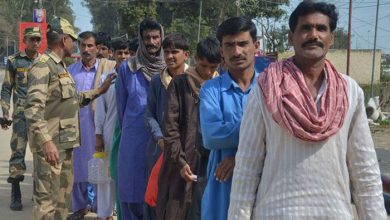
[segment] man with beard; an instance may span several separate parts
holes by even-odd
[[[41,41],[41,32],[39,27],[25,28],[23,41],[26,46],[25,50],[12,56],[8,57],[8,63],[5,74],[1,92],[1,105],[3,113],[3,121],[9,121],[9,115],[11,96],[13,96],[13,112],[12,117],[13,121],[11,143],[10,142],[12,153],[9,162],[9,175],[7,182],[12,184],[11,199],[10,210],[22,210],[23,206],[21,200],[20,182],[24,180],[24,174],[26,170],[25,160],[25,155],[27,143],[27,126],[24,111],[25,100],[27,91],[27,72],[32,63],[39,55],[38,51]],[[2,129],[7,130],[10,125],[6,123],[1,124]]]
[[[89,91],[77,92],[73,78],[68,71],[63,59],[72,55],[74,42],[78,38],[71,24],[65,19],[57,17],[48,26],[47,34],[48,50],[35,61],[28,73],[28,86],[25,109],[25,114],[28,124],[29,145],[33,154],[34,184],[33,198],[34,202],[32,219],[66,219],[70,202],[70,194],[73,183],[73,148],[80,146],[79,127],[79,106],[88,105],[93,99],[106,92],[116,75],[110,75],[101,87]]]
[[[382,220],[387,219],[383,198],[382,185],[377,158],[365,111],[363,91],[353,79],[337,71],[330,61],[326,59],[326,55],[334,40],[334,31],[337,25],[338,15],[335,5],[322,2],[307,0],[301,2],[291,15],[289,21],[289,43],[294,46],[295,55],[283,61],[272,63],[258,78],[248,100],[248,104],[242,120],[239,144],[234,172],[229,213],[229,219],[245,220],[256,219],[351,219]],[[352,201],[355,205],[358,217],[354,217]]]
[[[92,158],[95,151],[95,128],[94,119],[95,103],[93,103],[80,109],[80,120],[83,122],[80,124],[81,136],[81,147],[74,149],[74,181],[72,193],[72,209],[74,213],[86,213],[88,205],[92,205],[92,210],[96,210],[96,198],[92,197],[92,202],[88,200],[88,189],[90,185],[88,182],[88,161]],[[68,69],[75,81],[76,89],[78,91],[84,91],[93,89],[98,87],[102,73],[111,71],[115,66],[116,62],[105,59],[98,59],[96,58],[98,50],[96,43],[97,35],[93,32],[88,31],[80,33],[79,37],[79,47],[81,55],[81,60],[69,66]],[[96,194],[96,189],[94,189],[94,194]]]
[[[133,57],[127,62],[122,63],[118,70],[118,79],[116,84],[118,117],[122,132],[118,156],[118,186],[119,198],[121,202],[122,219],[143,219],[144,196],[146,187],[146,149],[148,137],[143,118],[146,109],[149,84],[152,76],[159,74],[165,66],[163,59],[163,52],[161,48],[161,43],[164,36],[163,30],[161,25],[154,21],[146,19],[140,23],[138,36],[140,44],[135,57]]]

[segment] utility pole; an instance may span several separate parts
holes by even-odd
[[[236,0],[236,16],[239,16],[240,14],[240,0]]]
[[[347,46],[347,65],[346,74],[349,75],[350,71],[350,59],[351,43],[351,30],[352,14],[352,0],[350,0],[349,3],[349,16],[348,29]]]
[[[199,16],[198,27],[198,31],[197,42],[201,41],[200,40],[200,31],[201,27],[202,11],[202,0],[200,0]]]
[[[376,49],[377,32],[378,26],[378,22],[379,6],[379,0],[377,0],[376,17],[375,27],[374,42],[373,55],[372,68],[371,85],[371,97],[373,97],[374,96],[373,91],[373,85],[374,77],[375,65]]]
[[[13,53],[16,53],[16,42],[17,41],[13,40]]]
[[[6,55],[8,58],[9,54],[9,38],[7,35],[6,40]]]

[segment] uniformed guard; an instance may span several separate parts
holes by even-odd
[[[33,219],[66,219],[70,202],[70,193],[72,188],[73,176],[72,152],[74,147],[80,146],[79,129],[79,106],[87,105],[101,94],[106,92],[115,76],[111,74],[100,88],[80,93],[76,92],[74,81],[62,59],[71,55],[77,37],[72,26],[67,20],[57,17],[48,25],[47,36],[48,48],[47,52],[34,62],[28,74],[28,87],[25,110],[28,127],[29,144],[33,154],[34,180],[33,201],[34,199]]]
[[[11,199],[10,210],[22,210],[21,195],[20,187],[19,183],[24,180],[24,174],[26,170],[25,159],[25,155],[27,143],[27,127],[24,112],[24,107],[27,89],[27,71],[33,62],[39,55],[38,51],[41,41],[41,32],[39,27],[29,27],[24,30],[24,36],[23,41],[26,46],[25,50],[9,57],[1,92],[1,106],[3,113],[3,117],[1,121],[1,125],[2,129],[7,130],[13,120],[12,135],[10,144],[12,152],[9,162],[9,176],[7,181],[12,184]],[[11,96],[13,96],[13,108],[12,121],[9,116]]]

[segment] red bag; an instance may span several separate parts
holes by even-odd
[[[157,203],[158,185],[158,181],[159,175],[163,160],[163,153],[161,153],[161,154],[153,168],[150,175],[147,186],[145,194],[145,201],[148,205],[152,207],[156,207]]]

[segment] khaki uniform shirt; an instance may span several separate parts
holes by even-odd
[[[99,95],[98,89],[82,92],[76,92],[75,83],[72,77],[68,71],[64,62],[54,52],[48,51],[34,62],[28,73],[28,86],[25,110],[25,114],[28,124],[29,144],[33,152],[40,152],[44,143],[48,141],[53,141],[59,151],[80,146],[79,129],[79,107],[87,105]]]

